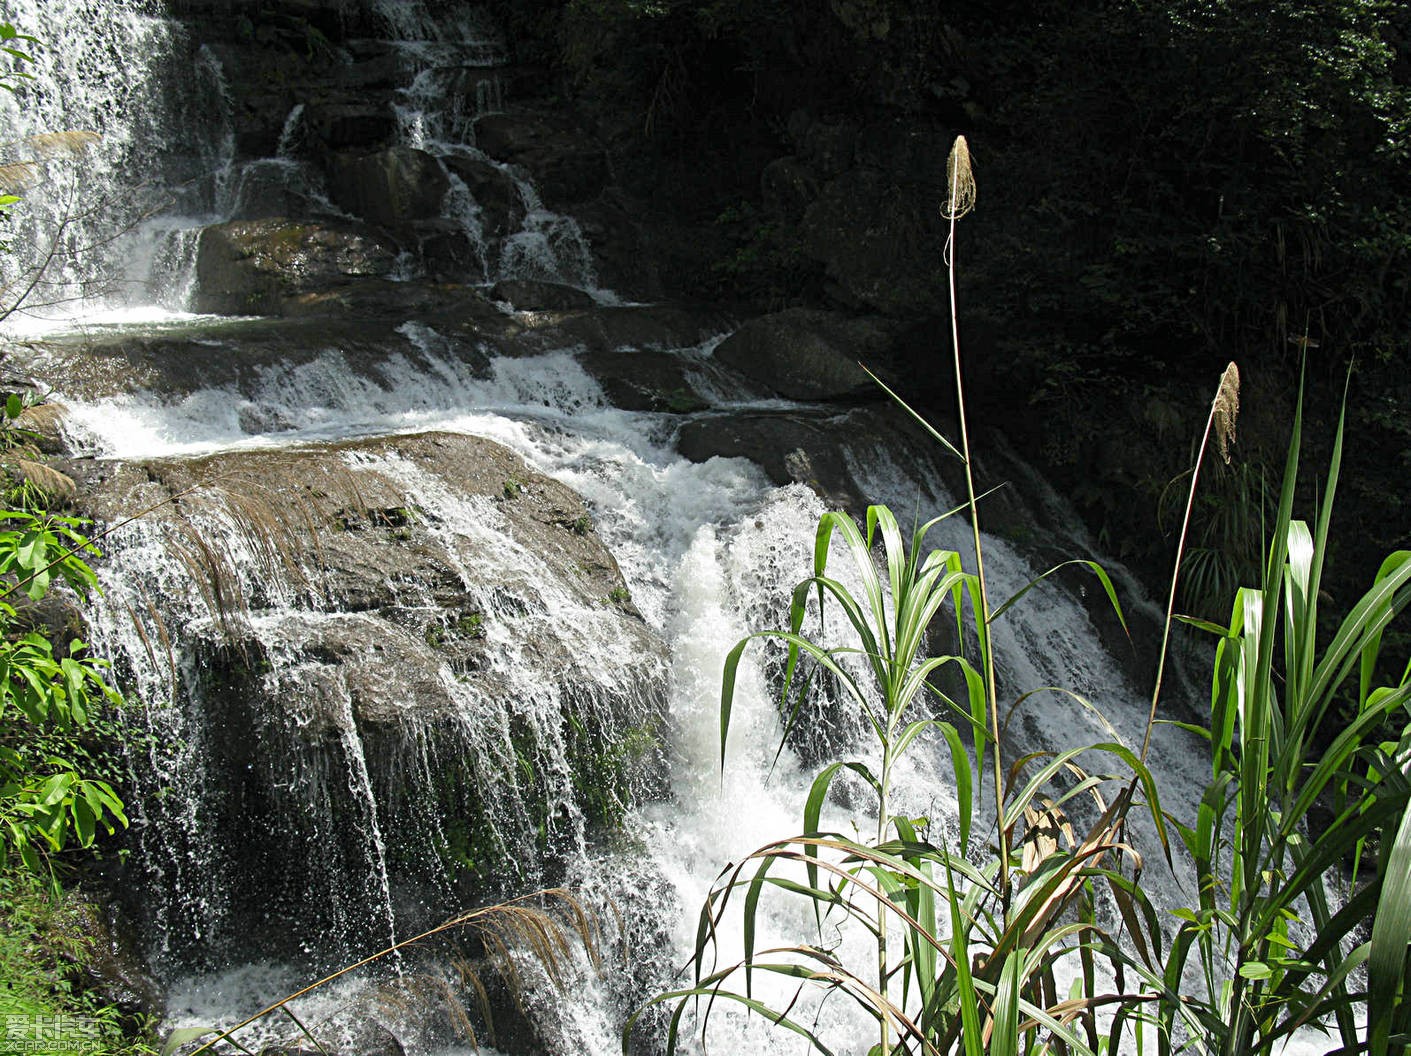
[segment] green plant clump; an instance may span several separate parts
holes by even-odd
[[[813,574],[794,588],[789,629],[756,632],[726,656],[720,708],[722,767],[740,659],[754,638],[777,638],[789,647],[781,703],[788,727],[814,677],[830,678],[864,718],[874,743],[869,759],[833,762],[818,773],[802,807],[802,834],[765,845],[724,871],[701,909],[690,985],[656,996],[626,1024],[624,1046],[646,1007],[669,1006],[668,1052],[676,1052],[686,1012],[696,1009],[703,1034],[713,1009],[735,1002],[828,1053],[800,997],[809,987],[856,1005],[876,1026],[871,1054],[1113,1054],[1128,1051],[1273,1054],[1301,1027],[1335,1033],[1339,1052],[1403,1053],[1411,1034],[1406,968],[1411,942],[1411,736],[1411,664],[1393,685],[1377,680],[1383,631],[1411,600],[1411,551],[1395,552],[1329,639],[1318,633],[1320,585],[1342,452],[1340,424],[1314,527],[1292,517],[1302,437],[1301,409],[1296,418],[1260,586],[1239,589],[1228,626],[1193,621],[1218,637],[1208,726],[1180,722],[1210,744],[1211,780],[1193,814],[1163,809],[1147,760],[1197,480],[1210,443],[1227,444],[1238,408],[1238,374],[1232,363],[1221,380],[1196,456],[1146,733],[1138,753],[1108,727],[1108,741],[1057,753],[1029,752],[1008,743],[996,687],[992,627],[1038,580],[995,607],[989,605],[966,420],[954,292],[955,223],[975,202],[963,138],[948,169],[952,326],[960,445],[921,422],[966,468],[966,511],[974,534],[975,572],[955,552],[926,548],[933,521],[916,528],[908,544],[889,510],[873,505],[863,528],[841,512],[824,514],[817,529]],[[958,811],[953,839],[935,840],[927,824],[893,811],[892,782],[898,760],[929,735],[947,752]],[[1138,807],[1169,868],[1174,868],[1177,835],[1196,870],[1195,904],[1171,908],[1176,924],[1167,927],[1141,884],[1145,862],[1129,840]],[[755,942],[761,905],[772,899],[801,900],[811,908],[817,933],[764,950]],[[835,780],[847,772],[871,791],[863,833],[830,831],[821,825]],[[802,629],[827,603],[843,611],[850,633],[842,643],[818,641]],[[932,621],[946,613],[968,653],[927,657],[924,648]],[[743,956],[720,964],[718,934],[736,908],[743,916]],[[837,952],[842,929],[861,930],[876,954],[860,964]],[[1336,718],[1335,693],[1355,681],[1359,706],[1348,723]],[[855,591],[829,572],[836,539],[853,567]],[[1350,867],[1352,897],[1337,907],[1325,882]],[[957,703],[934,680],[947,666],[958,671],[966,693]],[[782,998],[768,998],[758,988],[764,975],[789,983]],[[1373,736],[1394,715],[1404,731],[1394,743]],[[993,799],[985,804],[987,756],[992,758]],[[1096,573],[1121,617],[1108,577],[1088,562]]]
[[[149,1024],[126,1021],[118,1009],[104,1003],[86,986],[79,966],[104,952],[95,948],[101,938],[93,933],[83,905],[72,898],[56,899],[21,873],[11,870],[0,874],[0,992],[0,1022],[11,1045],[28,1044],[31,1052],[47,1040],[53,1045],[45,1052],[63,1050],[144,1056],[154,1051],[146,1040]],[[70,1045],[55,1042],[55,1031],[62,1032],[60,1038]]]
[[[42,599],[57,579],[82,597],[97,585],[95,575],[79,554],[97,551],[79,531],[81,521],[30,511],[0,509],[0,576],[11,584],[0,595],[0,852],[7,866],[15,858],[33,874],[53,875],[47,858],[69,846],[90,847],[99,834],[127,824],[123,804],[95,757],[95,742],[102,733],[110,733],[103,710],[121,704],[119,694],[105,681],[107,662],[86,655],[86,644],[75,638],[61,654],[42,632],[25,628],[11,599],[21,590],[32,602]]]

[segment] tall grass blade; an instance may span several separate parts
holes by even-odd
[[[1403,814],[1393,842],[1384,857],[1382,889],[1373,925],[1368,965],[1369,1050],[1373,1056],[1384,1056],[1391,1051],[1390,1037],[1405,1016],[1408,947],[1411,943],[1411,807]]]

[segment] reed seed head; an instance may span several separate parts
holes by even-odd
[[[91,146],[99,142],[102,138],[99,133],[86,130],[69,130],[57,132],[43,133],[29,136],[21,142],[35,158],[43,160],[59,157],[72,157],[81,154]]]
[[[957,219],[975,208],[976,188],[970,154],[965,137],[961,135],[956,138],[947,162],[947,198],[941,214],[947,219]]]
[[[1222,375],[1217,393],[1213,405],[1213,425],[1221,457],[1227,465],[1230,461],[1229,446],[1235,441],[1235,428],[1239,410],[1239,398],[1240,378],[1238,368],[1234,362],[1230,362]]]
[[[39,166],[35,162],[24,161],[0,164],[0,193],[11,195],[18,195],[29,189],[38,182],[40,174]]]

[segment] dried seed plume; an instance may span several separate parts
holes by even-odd
[[[941,214],[948,219],[957,219],[973,209],[976,201],[976,190],[970,153],[964,135],[957,137],[950,153],[947,164],[947,200]]]
[[[1227,465],[1230,461],[1229,446],[1235,441],[1235,431],[1239,408],[1240,375],[1236,363],[1230,362],[1222,376],[1213,405],[1213,426],[1221,457]]]

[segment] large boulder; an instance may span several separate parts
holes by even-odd
[[[336,204],[362,218],[391,229],[404,230],[417,221],[439,217],[443,199],[451,184],[439,160],[424,151],[405,146],[398,146],[368,154],[338,153],[330,157],[330,189]]]
[[[685,414],[706,410],[711,403],[700,391],[699,375],[692,360],[673,352],[646,350],[614,350],[581,353],[579,362],[595,378],[611,405],[625,410]]]
[[[312,141],[323,149],[333,151],[350,150],[373,150],[389,144],[394,140],[397,129],[396,118],[388,102],[372,100],[329,100],[308,105],[303,118]]]
[[[284,218],[230,221],[203,229],[198,242],[195,308],[201,312],[241,315],[282,315],[286,299],[371,276],[382,276],[390,273],[398,253],[395,244],[359,226],[338,222],[301,222]]]
[[[570,311],[594,308],[595,302],[589,294],[580,289],[562,284],[535,280],[507,279],[498,282],[491,288],[490,295],[493,300],[507,303],[519,311]]]
[[[837,436],[845,424],[838,416],[798,411],[782,412],[750,412],[711,414],[691,419],[681,427],[676,441],[679,452],[691,462],[704,462],[714,457],[745,458],[758,464],[774,484],[781,486],[796,483],[807,485],[827,503],[836,507],[859,509],[863,504]]]
[[[501,238],[519,228],[525,216],[525,208],[517,185],[513,177],[501,168],[481,158],[452,155],[443,159],[446,168],[464,183],[469,193],[479,208],[482,231],[487,238]]]
[[[169,875],[200,874],[191,886],[159,884],[134,907],[189,965],[206,955],[293,954],[292,942],[315,933],[329,958],[367,948],[394,924],[403,933],[476,899],[561,880],[563,865],[611,830],[633,800],[659,793],[664,777],[666,646],[641,616],[581,497],[492,440],[433,433],[288,449],[238,451],[202,458],[86,463],[85,482],[91,515],[109,525],[144,509],[146,518],[108,537],[107,633],[130,645],[119,661],[143,687],[144,719],[158,731],[144,785],[182,788],[181,796],[145,798],[155,841],[133,858]]]
[[[583,350],[592,353],[610,353],[625,349],[661,351],[696,347],[732,328],[734,320],[720,310],[692,306],[657,304],[642,305],[598,306],[588,310],[547,311],[523,318],[524,329],[512,342],[499,344],[499,350],[509,355],[526,355],[566,349]]]
[[[717,347],[714,358],[779,396],[804,401],[856,399],[876,395],[878,390],[859,365],[859,360],[875,371],[881,361],[888,360],[899,327],[880,318],[854,318],[823,310],[796,308],[750,320]]]

